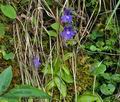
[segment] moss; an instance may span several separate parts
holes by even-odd
[[[77,72],[76,75],[76,82],[77,92],[81,94],[83,94],[87,89],[88,91],[88,88],[92,86],[93,81],[93,77],[91,75],[90,77],[90,72],[89,71],[90,67],[91,67],[89,63],[87,63],[89,59],[89,57],[87,56],[83,56],[79,55],[77,59],[77,66],[78,64],[76,71]],[[75,90],[74,83],[72,84],[70,84],[68,88],[68,93],[66,99],[67,101],[65,102],[73,102],[74,97],[75,93]]]

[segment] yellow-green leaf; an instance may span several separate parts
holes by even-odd
[[[54,31],[52,30],[50,31],[48,31],[48,35],[50,36],[57,37],[58,34]]]
[[[13,74],[12,73],[12,67],[11,66],[9,67],[3,71],[0,75],[0,95],[4,93],[2,92],[5,92],[9,86],[11,82]]]
[[[3,14],[8,17],[12,19],[15,19],[16,17],[16,12],[14,8],[10,5],[1,5],[0,7]]]
[[[66,85],[63,80],[57,77],[54,78],[55,83],[57,86],[57,87],[59,90],[63,97],[66,97],[67,93],[67,89]]]
[[[63,27],[59,24],[61,23],[55,22],[57,23],[53,23],[51,26],[54,30],[58,31],[62,31],[63,29]]]

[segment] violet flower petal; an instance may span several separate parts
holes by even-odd
[[[71,23],[72,21],[72,16],[70,15],[64,15],[61,17],[61,21],[65,23],[68,23],[66,22]]]
[[[40,57],[34,57],[33,59],[33,63],[35,68],[39,68],[40,64],[41,66],[41,62],[39,58]]]
[[[65,26],[63,32],[61,32],[61,35],[64,40],[68,40],[72,38],[76,33],[76,31],[71,27],[73,26]]]

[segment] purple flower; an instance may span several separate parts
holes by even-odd
[[[68,40],[72,38],[76,33],[76,31],[71,27],[73,26],[68,26],[64,27],[64,29],[62,33],[61,31],[61,35],[64,40]]]
[[[65,7],[64,11],[64,15],[61,17],[61,21],[65,23],[68,23],[66,22],[71,23],[72,21],[72,14],[71,16],[72,13],[70,9],[66,9]]]
[[[38,56],[37,56],[33,58],[33,63],[35,68],[39,68],[39,67],[41,64],[41,62]]]
[[[72,21],[72,16],[70,15],[64,15],[61,17],[61,21],[65,23],[68,23],[66,22],[71,23]]]

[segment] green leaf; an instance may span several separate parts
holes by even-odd
[[[103,102],[103,101],[99,95],[98,94],[94,94],[94,95],[91,93],[86,93],[80,96],[78,96],[78,98],[77,102]]]
[[[107,84],[109,85],[103,84],[100,86],[100,91],[105,95],[109,95],[113,94],[113,93],[115,90],[115,86],[112,84]]]
[[[48,63],[44,65],[45,67],[42,69],[42,71],[44,74],[54,74],[54,75],[57,74],[60,69],[60,66],[61,66],[61,59],[59,57],[57,57],[53,59],[53,67],[51,68],[50,64],[49,64]],[[52,73],[52,70],[54,69],[54,72]],[[54,68],[52,69],[52,68]]]
[[[46,64],[44,68],[43,67],[42,71],[45,75],[48,74],[52,74],[50,64]]]
[[[99,67],[94,68],[93,74],[97,76],[97,75],[102,74],[106,71],[106,65],[102,64],[101,64],[99,65],[97,66]]]
[[[54,78],[55,83],[57,86],[57,87],[59,90],[63,97],[66,97],[67,93],[67,89],[66,85],[63,80],[57,77]]]
[[[111,78],[112,80],[116,82],[120,82],[120,74],[113,74]]]
[[[60,57],[57,57],[53,59],[53,62],[54,74],[57,74],[60,70],[61,65],[62,63]]]
[[[57,37],[58,35],[55,31],[51,30],[52,31],[48,31],[48,35],[50,36]]]
[[[106,44],[102,41],[98,41],[96,44],[97,47],[102,47]]]
[[[5,92],[9,86],[11,82],[13,74],[12,76],[12,67],[10,65],[8,68],[3,71],[0,75],[0,95],[4,93],[2,92]]]
[[[107,80],[111,80],[111,75],[109,73],[105,73],[101,75],[103,78]]]
[[[0,37],[2,37],[5,33],[5,25],[1,23],[0,24]]]
[[[104,35],[100,33],[102,32],[94,31],[93,31],[91,35],[90,33],[90,37],[93,41],[94,40],[98,38],[103,36]]]
[[[63,80],[67,83],[73,83],[73,78],[71,74],[67,74],[63,71],[61,71],[61,76]]]
[[[8,102],[8,100],[0,98],[0,102]]]
[[[8,53],[4,52],[3,55],[3,59],[7,60],[11,60],[14,59],[14,54],[12,52]]]
[[[57,23],[53,23],[51,26],[52,28],[58,32],[58,31],[62,31],[63,29],[63,27],[59,24],[61,23],[55,22]]]
[[[48,84],[47,82],[46,89],[47,90],[49,90],[55,86],[55,84],[54,80],[51,80]]]
[[[90,47],[91,52],[92,51],[97,51],[97,50],[96,46],[92,45]]]
[[[111,101],[113,97],[109,96],[110,97],[106,97],[102,100],[105,102],[111,102]],[[115,101],[114,100],[114,102],[115,102]]]
[[[3,14],[8,17],[12,19],[15,19],[16,17],[16,12],[14,8],[10,5],[1,5],[0,7]]]
[[[65,61],[69,59],[73,56],[73,53],[71,52],[69,52],[65,54],[63,58],[64,62]]]
[[[77,41],[75,39],[71,39],[69,40],[65,43],[69,46],[73,46],[77,44]]]
[[[9,92],[4,95],[4,97],[15,98],[29,97],[38,97],[42,99],[49,99],[50,97],[48,94],[43,91],[38,89],[39,88],[35,88],[31,86],[27,85],[22,85],[20,86],[19,86],[10,90]]]
[[[64,72],[68,75],[70,74],[70,70],[69,69],[66,65],[62,65],[62,68]]]
[[[99,98],[93,95],[84,95],[78,98],[78,102],[102,102],[102,101],[98,99]]]
[[[19,99],[13,98],[8,98],[3,95],[3,96],[0,97],[0,102],[19,102]]]

